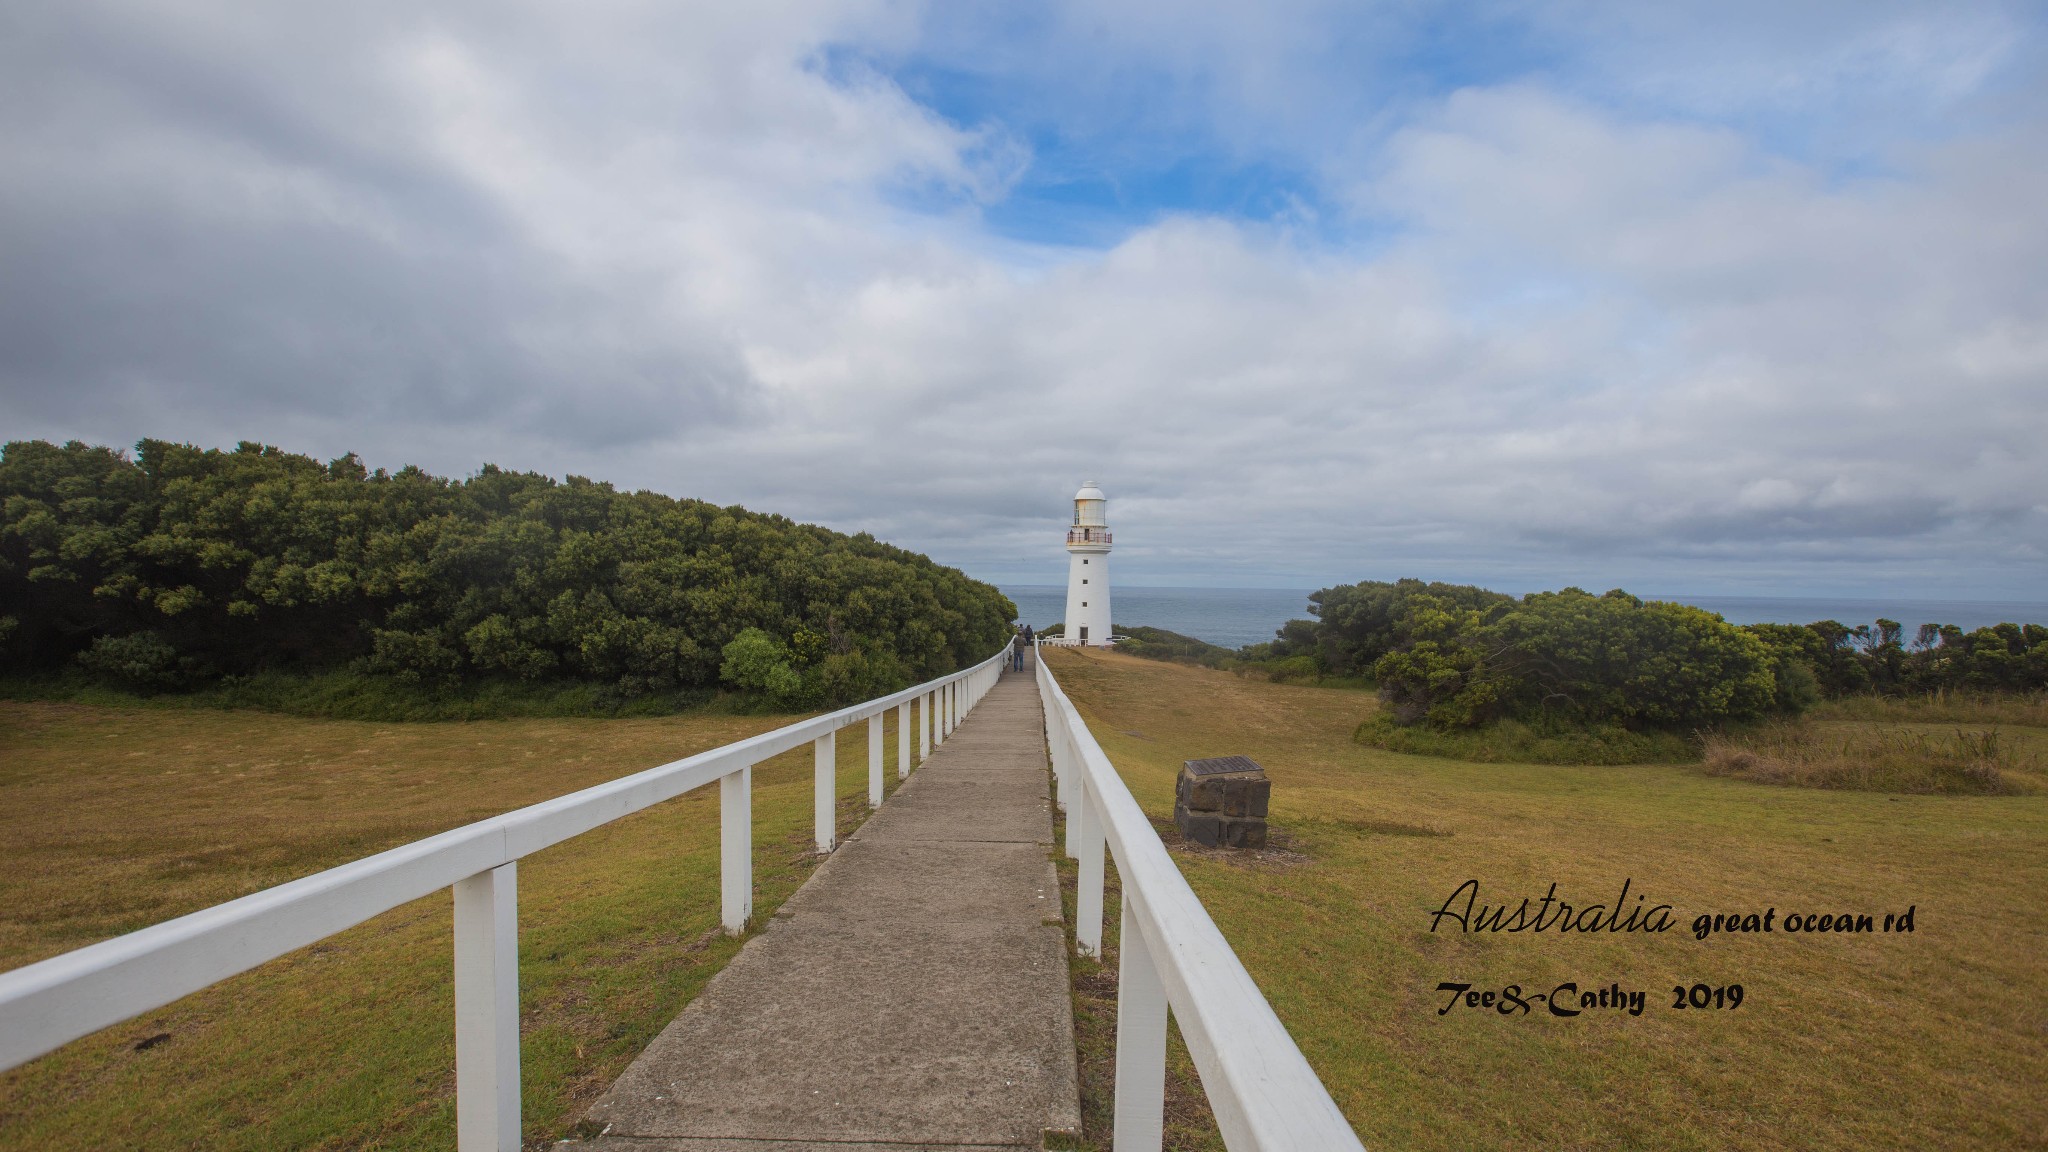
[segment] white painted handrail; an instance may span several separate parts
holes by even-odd
[[[816,843],[822,851],[834,848],[836,820],[835,741],[837,730],[862,720],[869,722],[869,803],[881,803],[882,727],[886,711],[898,709],[899,775],[907,775],[911,705],[918,704],[920,761],[994,685],[1012,651],[1009,644],[975,666],[914,687],[440,834],[8,972],[0,973],[0,1071],[19,1065],[83,1036],[163,1005],[440,889],[454,890],[458,1120],[460,1152],[516,1152],[520,1148],[516,950],[516,861],[527,855],[717,780],[721,783],[721,916],[728,932],[743,932],[752,911],[751,777],[754,764],[809,743],[814,745]]]
[[[1034,661],[1060,806],[1067,813],[1067,853],[1079,861],[1076,938],[1083,954],[1100,954],[1105,845],[1122,879],[1122,906],[1113,1148],[1118,1152],[1157,1152],[1162,1142],[1167,1013],[1178,1021],[1223,1137],[1231,1152],[1325,1151],[1362,1150],[1362,1144],[1170,857],[1164,845],[1042,658]]]

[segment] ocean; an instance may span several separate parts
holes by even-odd
[[[1307,596],[1311,590],[1144,587],[1116,587],[1112,599],[1115,624],[1161,628],[1230,648],[1270,640],[1286,620],[1309,617]],[[1883,617],[1904,623],[1908,639],[1920,623],[1954,624],[1968,630],[2003,622],[2048,624],[2048,602],[1909,599],[1869,599],[1658,595],[1644,597],[1690,604],[1717,613],[1732,623],[1809,623],[1829,618],[1853,626]],[[1065,586],[1003,585],[1000,589],[1018,605],[1020,620],[1039,628],[1061,621],[1065,608]]]

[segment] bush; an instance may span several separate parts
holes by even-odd
[[[996,588],[864,535],[849,536],[742,509],[485,466],[468,480],[450,481],[414,468],[370,471],[351,455],[324,463],[251,442],[225,452],[145,439],[135,456],[79,443],[10,442],[0,454],[0,606],[0,674],[45,678],[81,666],[105,682],[195,689],[220,677],[353,672],[424,690],[509,680],[585,685],[610,696],[708,694],[720,681],[724,648],[749,627],[790,649],[792,671],[811,678],[817,697],[903,686],[986,657],[1007,638],[1014,607]]]
[[[741,691],[755,694],[780,707],[800,707],[808,694],[803,679],[790,665],[790,650],[759,628],[747,628],[726,645],[722,652],[721,677],[724,682]]]
[[[1194,664],[1211,667],[1222,667],[1234,657],[1232,650],[1188,636],[1163,629],[1144,626],[1116,625],[1112,632],[1117,636],[1117,651],[1152,659]]]
[[[1592,765],[1695,762],[1700,757],[1700,744],[1689,736],[1671,732],[1637,732],[1618,726],[1529,725],[1513,720],[1500,720],[1479,728],[1443,730],[1426,725],[1402,725],[1383,714],[1361,724],[1353,736],[1361,744],[1398,752],[1478,762]]]
[[[1241,648],[1228,666],[1296,679],[1303,664],[1313,665],[1318,680],[1366,674],[1377,685],[1398,724],[1428,724],[1441,731],[1479,727],[1509,718],[1532,722],[1550,717],[1586,725],[1681,731],[1778,715],[1797,715],[1823,701],[1875,696],[2038,694],[2048,692],[2048,625],[2005,623],[1968,632],[1950,625],[1922,624],[1909,643],[1903,624],[1886,618],[1854,627],[1830,620],[1804,625],[1729,625],[1717,615],[1679,604],[1642,601],[1618,589],[1597,597],[1575,588],[1514,598],[1479,587],[1406,580],[1326,587],[1310,596],[1313,620],[1287,621],[1271,642]]]
[[[1798,721],[1779,721],[1752,730],[1708,736],[1702,762],[1707,773],[1765,783],[1821,788],[1928,794],[2010,794],[2034,790],[2033,775],[2041,771],[2040,757],[2023,752],[1994,728],[1978,731],[1956,730],[1948,734],[1893,728],[1872,729]]]
[[[79,654],[78,663],[94,678],[121,686],[144,690],[160,690],[177,688],[192,679],[191,661],[181,658],[176,650],[154,632],[140,632],[122,636],[104,636],[96,638],[89,649]]]
[[[1618,590],[1597,597],[1575,588],[1476,607],[1471,600],[1416,593],[1405,597],[1391,631],[1390,650],[1373,664],[1372,672],[1398,724],[1426,723],[1440,731],[1475,728],[1503,719],[1680,731],[1763,715],[1781,700],[1770,650],[1758,639],[1699,609],[1676,604],[1643,601]]]

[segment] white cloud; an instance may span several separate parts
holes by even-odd
[[[1331,185],[1385,227],[1370,250],[1330,248],[1301,213],[1271,223],[1172,217],[1102,252],[1041,248],[989,236],[975,212],[1009,188],[1029,154],[1001,123],[948,124],[877,73],[830,57],[847,42],[886,57],[920,35],[916,11],[869,5],[615,5],[256,12],[220,7],[160,17],[113,3],[39,14],[43,38],[0,62],[33,97],[0,123],[0,416],[12,434],[267,440],[462,473],[482,462],[572,472],[863,527],[990,575],[1057,574],[1056,517],[1083,474],[1110,487],[1126,572],[1224,581],[1426,576],[1689,586],[1762,578],[1845,589],[2029,591],[2042,575],[2048,374],[2048,154],[2037,115],[1957,140],[1901,143],[1884,175],[1856,176],[1774,152],[1742,126],[1621,111],[1541,78],[1412,101],[1383,145],[1321,158]],[[1290,76],[1299,28],[1230,39],[1241,18],[1217,10],[1185,24],[1161,65],[1251,118],[1286,115],[1330,76]],[[1831,47],[1817,57],[1969,89],[1991,68],[1990,33],[1914,54]],[[1138,52],[1147,18],[1121,9],[1103,33]]]

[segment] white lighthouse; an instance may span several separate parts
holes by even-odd
[[[1063,633],[1067,642],[1093,646],[1109,644],[1112,623],[1108,567],[1111,538],[1105,519],[1106,497],[1094,481],[1087,481],[1074,497],[1074,516],[1067,533],[1066,547],[1070,555],[1070,571]]]

